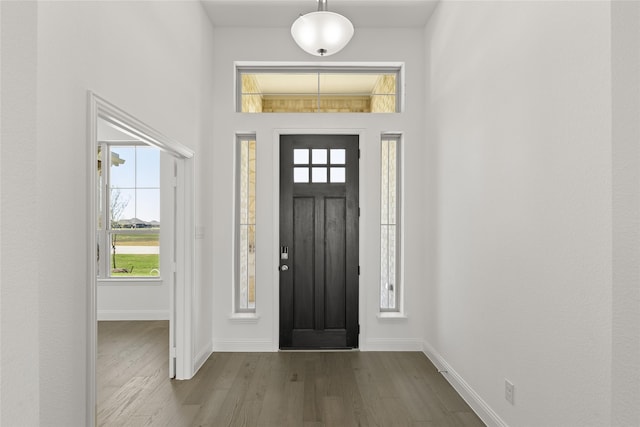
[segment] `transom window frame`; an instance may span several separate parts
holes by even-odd
[[[234,112],[242,113],[242,74],[271,73],[290,73],[294,74],[307,73],[330,74],[396,74],[396,86],[395,91],[396,103],[395,114],[404,112],[405,68],[404,62],[387,62],[325,63],[252,62],[235,61],[234,66],[234,85],[235,91]],[[333,114],[381,114],[379,113],[338,113]],[[320,97],[320,90],[315,94]],[[283,114],[293,114],[291,113],[279,113]]]

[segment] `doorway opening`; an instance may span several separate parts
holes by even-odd
[[[92,202],[88,210],[88,298],[87,425],[92,426],[96,424],[97,404],[96,376],[98,320],[98,295],[111,285],[116,296],[126,288],[136,292],[128,295],[120,294],[122,302],[131,304],[133,294],[140,300],[145,300],[144,291],[154,290],[161,306],[160,317],[168,321],[169,345],[165,352],[168,362],[167,378],[186,379],[193,375],[192,350],[192,322],[189,316],[193,283],[193,152],[185,146],[171,140],[139,120],[89,91],[88,140],[89,198]],[[109,320],[139,320],[125,309],[101,312]]]
[[[358,318],[359,296],[359,135],[280,135],[280,243],[279,260],[280,324],[279,348],[284,349],[346,349],[358,347],[359,329]]]

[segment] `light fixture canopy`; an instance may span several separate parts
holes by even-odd
[[[318,11],[302,15],[292,24],[291,31],[292,36],[297,44],[305,51],[310,54],[317,56],[328,56],[336,53],[343,49],[353,37],[354,31],[353,24],[345,17],[337,13],[327,11],[327,0],[318,0]]]

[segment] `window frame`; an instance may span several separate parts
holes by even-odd
[[[347,74],[394,74],[396,77],[395,98],[396,96],[395,111],[391,113],[333,113],[337,114],[395,114],[404,112],[404,62],[348,63],[274,63],[252,62],[235,62],[234,89],[234,111],[242,114],[242,74],[268,73],[277,74],[290,73]],[[313,114],[321,113],[316,110]],[[321,95],[318,89],[317,96]],[[257,114],[248,112],[245,114]],[[281,114],[290,114],[294,112]]]
[[[110,217],[111,195],[111,160],[110,155],[112,147],[148,147],[160,150],[160,148],[142,141],[97,141],[100,152],[100,160],[102,164],[102,181],[96,171],[99,190],[96,196],[98,203],[98,211],[100,215],[97,230],[98,247],[108,252],[108,256],[99,256],[97,281],[102,282],[112,281],[117,282],[142,282],[163,281],[160,252],[158,255],[158,276],[141,276],[137,275],[125,276],[113,276],[111,269],[111,238],[112,234],[123,235],[142,235],[149,234],[158,235],[158,245],[160,249],[160,239],[161,229],[135,228],[113,228]],[[160,194],[161,187],[159,183],[158,189]],[[139,187],[144,190],[150,187]],[[137,169],[137,164],[133,167]],[[134,190],[138,189],[137,185]]]
[[[402,195],[403,183],[403,172],[402,168],[403,160],[403,136],[399,133],[382,133],[380,140],[380,224],[380,268],[378,294],[378,304],[379,312],[383,315],[395,315],[403,313],[404,290],[403,277],[403,256],[402,250],[403,244],[403,229],[402,225],[403,213],[403,199]],[[382,156],[383,142],[393,140],[396,146],[395,161],[395,223],[383,222],[383,203],[382,196],[384,176],[383,178]],[[389,303],[386,308],[382,306],[383,278],[383,267],[382,263],[383,247],[383,239],[382,232],[383,226],[388,226],[395,225],[395,265],[394,267],[395,273],[393,294],[394,300],[393,308]],[[390,170],[387,165],[388,174]]]
[[[235,139],[234,146],[234,197],[235,201],[234,206],[234,245],[233,252],[234,256],[233,269],[233,313],[243,315],[251,315],[256,313],[257,305],[257,245],[256,243],[257,231],[256,223],[257,219],[257,206],[254,209],[253,218],[254,222],[251,224],[242,222],[241,218],[242,192],[242,166],[240,163],[242,160],[242,141],[253,141],[255,146],[254,159],[255,164],[254,169],[254,185],[253,192],[255,200],[254,203],[257,205],[257,191],[258,186],[257,177],[257,160],[258,145],[255,133],[237,133]],[[240,252],[242,247],[241,236],[241,227],[244,226],[253,226],[254,230],[254,248],[253,252],[254,260],[254,272],[253,270],[254,283],[253,287],[254,295],[253,307],[249,307],[249,281],[247,281],[247,307],[242,307],[241,294],[242,289],[241,260],[242,258]],[[249,264],[249,257],[247,255],[247,263]],[[247,278],[251,277],[248,272]],[[247,271],[249,271],[249,265],[247,266]],[[249,181],[247,185],[252,185]],[[249,171],[248,165],[246,170]],[[249,242],[247,246],[249,249]]]

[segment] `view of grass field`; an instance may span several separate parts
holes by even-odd
[[[159,234],[137,234],[139,235],[117,234],[116,247],[119,246],[159,246]]]
[[[129,272],[112,272],[111,277],[155,277],[159,276],[159,254],[115,254],[115,262],[119,270],[120,269],[125,269]]]
[[[115,244],[115,255],[111,255],[111,264],[112,268],[111,277],[155,277],[159,276],[159,256],[156,250],[150,248],[159,246],[159,234],[114,234]],[[128,253],[130,247],[149,247],[151,253],[143,253],[148,251],[143,249],[140,253]]]

